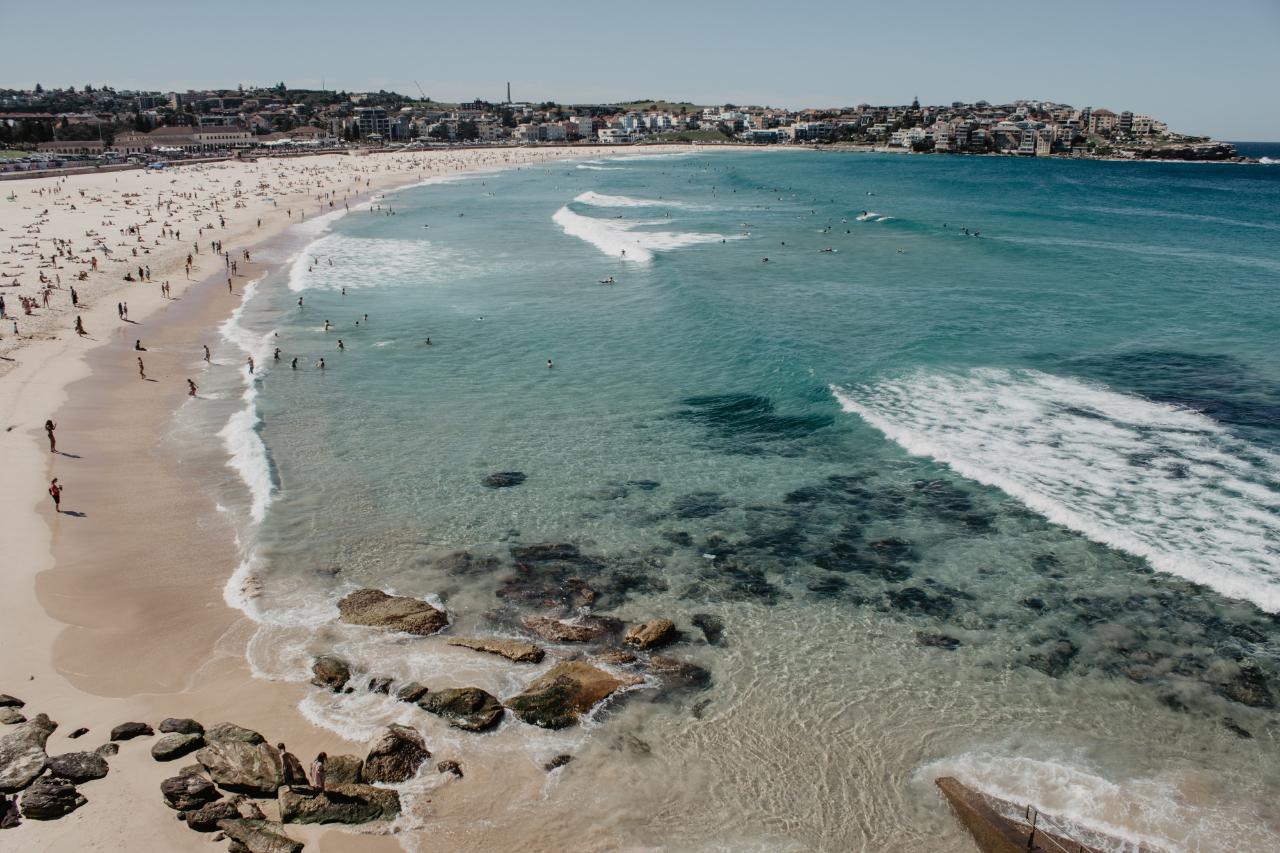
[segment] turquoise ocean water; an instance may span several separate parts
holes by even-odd
[[[580,576],[598,593],[594,609],[630,620],[670,615],[686,635],[673,652],[710,670],[711,686],[672,693],[638,689],[571,734],[543,733],[509,718],[495,734],[459,740],[425,715],[377,694],[311,695],[301,709],[313,722],[359,739],[383,721],[408,720],[479,766],[531,767],[567,748],[582,760],[529,794],[510,782],[510,806],[489,816],[491,832],[573,832],[671,849],[917,849],[930,838],[958,850],[965,844],[928,782],[946,773],[1124,838],[1181,850],[1274,849],[1278,843],[1280,697],[1280,172],[1271,167],[720,151],[673,156],[607,158],[481,174],[402,190],[302,233],[284,270],[263,280],[225,329],[220,361],[268,364],[248,387],[227,367],[220,393],[239,409],[220,430],[255,498],[244,510],[246,559],[227,596],[261,623],[250,659],[264,677],[305,680],[311,654],[337,648],[366,672],[513,693],[529,674],[336,625],[335,600],[358,585],[441,599],[460,633],[516,634],[520,615],[571,612],[565,579]],[[551,541],[579,546],[576,562],[515,566],[512,548]],[[422,814],[423,828],[464,832],[465,814]],[[486,475],[519,471],[520,486],[486,489]]]

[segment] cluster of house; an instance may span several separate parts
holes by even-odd
[[[762,143],[840,142],[947,152],[1041,155],[1080,152],[1113,143],[1149,143],[1170,137],[1166,124],[1146,115],[1038,101],[1018,101],[1005,105],[954,103],[948,106],[875,106],[864,104],[852,108],[792,110],[736,106],[621,110],[615,106],[471,102],[449,105],[407,99],[387,93],[334,97],[331,93],[289,92],[283,86],[251,92],[124,93],[111,90],[111,112],[71,114],[0,113],[0,119],[48,120],[50,127],[97,121],[117,128],[111,138],[57,138],[39,143],[40,151],[62,155],[194,154],[260,147],[330,147],[356,142],[366,145],[422,145],[445,142],[534,144],[583,142],[625,144],[699,130],[701,140]],[[0,108],[19,106],[11,96],[0,99]]]

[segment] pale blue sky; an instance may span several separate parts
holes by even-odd
[[[510,79],[516,100],[572,102],[659,98],[801,107],[920,101],[1044,99],[1153,114],[1178,130],[1237,140],[1280,140],[1280,0],[1068,0],[1052,3],[1021,0],[759,2],[755,0],[660,0],[569,2],[358,0],[216,0],[204,3],[145,0],[59,2],[49,6],[0,0],[0,86],[111,84],[123,88],[183,89],[256,83],[320,86],[357,90],[385,88],[416,94],[415,79],[436,99],[501,98]]]

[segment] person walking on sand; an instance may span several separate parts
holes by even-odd
[[[298,758],[287,750],[284,743],[278,743],[276,747],[281,759],[283,783],[291,791],[298,786],[305,787],[309,785],[305,772]]]
[[[189,378],[186,381],[188,385],[189,389],[188,393],[190,397],[196,397],[198,389],[194,381]]]
[[[55,432],[57,425],[51,419],[47,419],[45,426],[46,431],[49,441],[51,454],[52,453],[56,452],[56,443]]]
[[[137,360],[140,377],[144,380],[146,379],[144,363],[142,358],[138,356]]]
[[[78,315],[75,321],[75,331],[78,336],[86,336],[87,334],[82,321],[82,318]]]
[[[322,792],[325,790],[327,757],[326,753],[320,752],[312,763],[311,770],[311,775],[314,786]]]
[[[54,504],[56,513],[60,513],[60,502],[63,488],[58,482],[58,478],[53,478],[49,487],[48,492]]]

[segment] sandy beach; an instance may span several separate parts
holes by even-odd
[[[188,399],[186,379],[201,380],[202,343],[215,341],[217,325],[241,302],[244,286],[266,270],[250,257],[301,221],[353,206],[377,192],[464,170],[501,168],[559,158],[601,156],[600,148],[468,150],[358,156],[331,155],[15,181],[0,186],[0,258],[6,318],[0,326],[0,398],[5,486],[0,492],[6,594],[0,602],[0,691],[22,699],[27,718],[43,712],[60,724],[46,745],[49,755],[96,748],[118,723],[190,716],[208,725],[225,719],[258,730],[273,742],[282,741],[306,761],[319,750],[363,754],[366,744],[350,744],[309,724],[294,710],[306,686],[253,680],[243,656],[253,623],[224,603],[222,591],[238,560],[232,532],[205,484],[232,478],[221,443],[211,437],[200,454],[179,454],[167,436],[177,408],[202,402]],[[164,805],[157,786],[186,762],[157,763],[146,738],[122,743],[107,778],[83,786],[88,804],[58,821],[28,821],[4,834],[4,847],[30,851],[207,849],[208,838],[192,832]],[[316,828],[289,830],[311,850],[399,850],[395,839]],[[46,492],[51,476],[65,485],[61,514],[55,514]],[[43,425],[50,418],[57,423],[57,453],[50,453]],[[210,249],[216,239],[228,253],[227,260]],[[145,358],[146,379],[139,379],[137,357]],[[32,313],[25,313],[19,296],[33,300]],[[87,334],[72,331],[78,315]],[[128,302],[127,321],[116,306]]]

